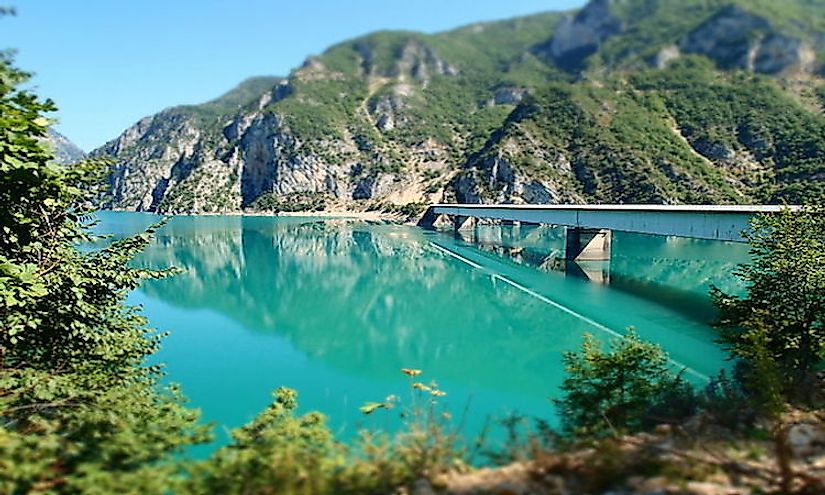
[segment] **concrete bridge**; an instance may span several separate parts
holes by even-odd
[[[796,211],[800,207],[719,205],[532,205],[434,204],[428,209],[417,225],[431,229],[439,217],[444,214],[452,217],[454,229],[458,230],[470,219],[484,218],[501,220],[506,223],[518,222],[533,224],[547,224],[567,227],[566,259],[584,261],[608,260],[610,256],[611,234],[612,230],[655,235],[684,237],[722,241],[745,242],[741,232],[747,229],[750,218],[757,214],[775,214],[786,208]]]

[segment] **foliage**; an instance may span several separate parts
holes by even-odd
[[[185,446],[205,439],[204,429],[196,426],[197,414],[184,408],[177,390],[159,388],[160,369],[143,365],[145,357],[157,349],[161,336],[149,329],[136,309],[123,305],[124,296],[144,279],[165,274],[130,268],[126,263],[147,244],[153,231],[109,244],[105,249],[78,251],[77,244],[89,240],[83,229],[89,225],[89,205],[99,192],[94,185],[109,164],[99,159],[64,167],[52,163],[50,153],[39,145],[49,123],[42,114],[54,109],[52,103],[19,88],[28,76],[12,67],[7,59],[0,63],[0,225],[0,410],[0,493],[107,493],[120,492],[165,493],[175,484],[177,469],[173,455]]]
[[[494,425],[504,430],[505,439],[502,445],[490,448],[484,447],[487,443],[486,437],[493,428],[487,427],[476,441],[476,446],[484,448],[481,453],[487,461],[495,465],[506,465],[516,462],[520,462],[539,457],[544,453],[557,451],[564,443],[548,421],[538,418],[529,418],[517,412],[513,412],[497,420]]]
[[[704,21],[723,8],[736,4],[746,11],[765,18],[779,31],[791,33],[804,39],[814,38],[825,29],[825,24],[822,20],[821,10],[825,5],[819,0],[778,2],[771,0],[684,0],[679,2],[646,0],[628,2],[615,2],[610,10],[626,24],[625,33],[607,40],[598,52],[598,62],[614,67],[636,67],[653,58],[662,46],[673,44],[696,27],[697,23]]]
[[[285,156],[332,169],[340,192],[383,170],[414,179],[422,173],[421,161],[444,162],[444,178],[474,176],[485,201],[513,200],[542,201],[547,198],[519,195],[509,173],[491,174],[493,160],[506,159],[520,182],[542,181],[559,201],[658,203],[811,203],[824,196],[825,118],[814,105],[801,105],[798,85],[810,85],[822,100],[822,68],[806,82],[720,69],[709,57],[684,54],[663,69],[653,69],[652,62],[664,47],[678,46],[682,38],[730,3],[769,21],[774,32],[796,36],[814,46],[825,26],[822,0],[688,0],[684,2],[636,0],[610,3],[610,11],[623,22],[624,31],[603,41],[581,74],[566,72],[542,53],[564,13],[543,13],[502,21],[476,24],[437,34],[381,31],[337,44],[293,71],[280,96],[267,106]],[[239,150],[240,137],[225,125],[240,114],[250,122],[259,117],[255,94],[263,98],[277,80],[254,79],[209,104],[177,108],[159,115],[147,136],[121,149],[107,148],[128,164],[135,187],[119,191],[116,206],[134,207],[158,182],[140,173],[158,165],[144,156],[163,156],[166,142],[179,139],[181,118],[200,133],[199,153],[170,186],[157,211],[217,211],[247,206],[253,200],[236,187],[214,187],[214,197],[205,199],[203,179],[190,171],[208,163],[207,155],[225,158]],[[395,125],[388,129],[378,123],[389,112]],[[516,96],[496,102],[499,91],[513,91]],[[438,193],[442,184],[428,184],[426,194]],[[455,180],[444,189],[449,198],[457,189]],[[227,182],[233,186],[241,179],[236,175]],[[805,89],[805,104],[814,101]],[[176,162],[163,157],[164,166]]]
[[[401,205],[389,204],[383,206],[382,211],[389,213],[397,213],[406,219],[412,219],[419,216],[427,209],[428,205],[426,203],[414,202]]]
[[[745,236],[751,246],[752,261],[739,267],[735,273],[746,285],[747,296],[728,295],[717,289],[713,289],[712,295],[721,313],[718,325],[722,331],[722,340],[730,349],[733,356],[744,360],[750,367],[749,379],[753,388],[767,394],[766,401],[775,403],[777,392],[793,400],[803,400],[812,392],[811,383],[816,367],[824,357],[825,345],[825,217],[822,206],[812,206],[797,212],[785,210],[780,214],[755,216]]]
[[[392,394],[379,403],[368,403],[361,410],[367,415],[379,410],[387,414],[397,410],[403,421],[403,428],[393,435],[377,434],[366,431],[362,432],[360,443],[353,450],[353,462],[349,470],[342,478],[354,493],[386,493],[400,486],[410,486],[419,479],[431,479],[448,470],[462,470],[466,465],[468,454],[461,444],[459,432],[450,427],[451,416],[440,408],[439,399],[447,395],[434,380],[426,384],[419,380],[423,370],[405,368],[400,371],[409,377],[409,402],[402,407],[402,398]]]
[[[129,262],[150,240],[154,230],[95,249],[77,249],[87,240],[90,207],[99,197],[98,183],[110,163],[98,158],[67,167],[55,165],[41,144],[53,105],[19,88],[28,78],[5,59],[0,60],[0,462],[0,493],[385,493],[448,469],[460,469],[468,456],[435,400],[445,392],[413,379],[421,371],[409,370],[413,401],[401,410],[407,426],[399,435],[365,435],[354,448],[337,443],[321,414],[298,415],[296,393],[280,388],[272,405],[250,424],[234,432],[233,443],[197,465],[183,463],[175,456],[207,435],[177,389],[160,387],[161,369],[144,364],[162,340],[135,309],[124,305],[125,295],[143,280],[167,273],[131,268]],[[334,48],[320,59],[328,77],[295,77],[290,96],[271,105],[305,148],[326,154],[334,141],[360,135],[370,146],[325,157],[332,163],[370,157],[372,170],[400,172],[404,148],[434,139],[458,157],[509,159],[520,173],[564,183],[587,200],[722,201],[758,198],[821,200],[825,120],[795,103],[773,79],[718,71],[704,58],[686,57],[665,70],[645,70],[577,81],[537,59],[528,49],[546,39],[559,16],[544,14],[431,36],[389,32]],[[701,406],[720,418],[748,394],[758,393],[763,408],[775,407],[784,396],[804,392],[822,355],[825,272],[822,207],[800,213],[758,218],[749,234],[755,261],[737,272],[750,289],[744,298],[713,292],[722,312],[723,338],[735,355],[745,360],[745,383],[720,378],[702,398]],[[605,350],[589,335],[580,352],[566,354],[565,397],[558,401],[567,434],[598,438],[688,416],[698,404],[689,385],[670,370],[664,351],[631,333]],[[690,27],[664,2],[641,2],[625,7],[654,8],[658,17],[631,10],[619,13],[626,19],[646,18],[629,31],[637,36],[607,42],[589,77],[604,64],[632,66],[660,43]],[[199,106],[177,108],[169,115],[200,120],[213,144],[221,139],[224,122],[280,80],[263,78],[249,81],[218,100]],[[380,134],[370,119],[368,105],[403,81],[413,88],[403,111],[412,123]],[[421,44],[457,67],[462,77],[436,75],[414,83],[402,53],[410,42]],[[278,211],[324,209],[327,198],[314,192],[285,197],[263,196],[252,208]],[[731,171],[706,163],[717,148],[756,156],[762,169]],[[529,88],[533,93],[518,105],[492,105],[489,98],[501,87]],[[164,199],[172,209],[194,209],[196,190],[188,185]],[[395,411],[395,399],[364,405],[364,413]],[[753,7],[786,20],[787,11],[760,0]],[[413,202],[397,209],[406,216],[418,212],[422,205]],[[555,162],[569,156],[569,170]],[[226,207],[217,197],[214,208]]]
[[[384,494],[463,465],[463,452],[457,448],[457,435],[446,430],[442,415],[436,410],[437,398],[445,394],[432,384],[426,385],[418,382],[410,375],[411,404],[400,410],[406,419],[404,430],[392,436],[365,432],[352,447],[335,441],[323,416],[317,413],[295,416],[298,406],[296,392],[280,388],[272,405],[249,424],[233,432],[233,443],[219,450],[209,459],[191,467],[187,491],[194,494],[209,493],[261,495],[272,494]],[[385,401],[366,404],[361,410],[367,415],[379,410],[394,411],[400,399],[391,395]]]
[[[312,494],[331,493],[337,476],[344,467],[346,448],[335,440],[322,415],[313,412],[296,418],[297,395],[293,390],[282,388],[275,393],[275,401],[251,423],[233,432],[233,443],[217,451],[210,459],[193,467],[189,489],[190,493],[253,494]]]
[[[820,181],[814,179],[825,167],[825,117],[806,109],[779,88],[772,80],[766,77],[746,74],[736,74],[726,77],[719,77],[705,65],[690,59],[677,64],[665,71],[646,71],[633,76],[636,88],[661,94],[667,109],[688,141],[699,152],[711,160],[727,160],[734,167],[745,167],[736,177],[749,186],[754,196],[762,201],[814,202],[825,194]],[[731,153],[740,154],[739,163],[731,157]],[[762,166],[747,165],[748,161],[758,161]]]
[[[257,199],[250,205],[250,209],[254,211],[281,212],[321,211],[326,209],[329,197],[325,193],[311,192],[298,192],[285,195],[269,194],[264,194]]]
[[[744,375],[748,370],[740,364],[736,366],[732,375],[723,371],[711,380],[700,395],[700,410],[711,418],[714,424],[722,426],[734,431],[739,430],[747,430],[753,427],[762,408],[754,400],[754,392],[760,392],[746,389]]]
[[[814,202],[825,195],[824,182],[816,180],[825,165],[825,117],[800,105],[770,78],[736,73],[720,73],[703,57],[685,57],[664,70],[641,69],[630,74],[616,73],[602,75],[598,84],[557,82],[540,87],[521,103],[468,163],[486,174],[492,161],[504,159],[525,177],[552,182],[590,202],[685,203]],[[501,192],[493,189],[486,200],[494,201]],[[494,177],[484,177],[477,182],[494,183]]]
[[[562,421],[562,429],[568,435],[580,438],[600,438],[614,434],[639,431],[654,424],[677,421],[688,416],[694,411],[693,389],[678,375],[674,375],[668,365],[667,355],[659,346],[643,341],[631,330],[625,337],[612,340],[608,351],[603,350],[599,342],[591,335],[586,335],[581,350],[577,352],[567,352],[563,358],[568,375],[561,388],[567,394],[561,399],[556,401]]]
[[[292,97],[276,102],[268,107],[268,111],[285,116],[286,125],[309,144],[316,147],[316,151],[323,151],[324,144],[344,136],[348,125],[359,120],[358,111],[359,106],[367,96],[365,81],[357,78],[335,78],[304,81],[300,80],[292,81],[293,91]],[[363,131],[360,127],[355,131]]]

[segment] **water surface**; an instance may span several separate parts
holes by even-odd
[[[409,383],[400,368],[420,368],[424,381],[435,380],[448,394],[442,400],[468,437],[479,433],[490,418],[500,418],[513,411],[555,422],[552,402],[563,379],[562,353],[577,348],[586,332],[606,340],[633,327],[645,338],[661,344],[696,384],[725,366],[725,357],[708,325],[714,314],[706,294],[710,284],[738,291],[729,271],[748,257],[744,245],[615,233],[612,262],[569,267],[558,260],[564,245],[562,228],[542,227],[480,227],[459,236],[425,232],[413,227],[369,224],[363,221],[256,217],[174,217],[137,263],[157,268],[173,265],[185,270],[175,278],[146,282],[129,300],[143,306],[154,327],[172,332],[155,359],[165,363],[169,380],[181,384],[192,405],[218,426],[216,444],[198,448],[192,455],[202,456],[227,439],[227,431],[249,421],[270,402],[272,390],[285,385],[299,390],[302,410],[322,410],[341,439],[352,438],[360,427],[397,429],[397,413],[363,416],[357,409],[367,401],[380,401],[392,393],[407,398]],[[98,230],[123,235],[137,232],[157,219],[151,215],[103,212]]]

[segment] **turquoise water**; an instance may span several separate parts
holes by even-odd
[[[192,406],[202,409],[204,420],[216,424],[217,443],[197,448],[191,455],[201,456],[227,440],[227,431],[249,421],[270,402],[272,390],[285,385],[299,390],[302,410],[322,410],[341,439],[351,438],[363,427],[393,430],[400,422],[395,412],[365,416],[357,409],[367,401],[380,401],[390,394],[407,397],[408,380],[400,368],[422,368],[422,380],[435,380],[448,395],[442,399],[467,437],[475,436],[491,420],[514,412],[555,422],[552,402],[563,379],[562,352],[578,348],[585,332],[606,339],[634,326],[640,335],[662,345],[697,385],[727,364],[708,324],[714,313],[706,295],[709,284],[738,290],[729,274],[736,264],[747,259],[747,246],[615,233],[612,262],[568,267],[556,257],[563,247],[562,229],[547,227],[482,227],[461,236],[426,232],[414,227],[370,224],[362,221],[255,217],[174,217],[137,263],[157,268],[173,265],[185,270],[175,278],[147,282],[130,296],[131,303],[142,305],[154,327],[172,332],[155,358],[166,365],[167,379],[181,385]],[[157,219],[151,215],[103,212],[98,230],[120,236],[138,232]]]

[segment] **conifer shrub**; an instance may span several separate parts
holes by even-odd
[[[586,335],[580,351],[565,352],[564,363],[568,375],[561,387],[565,394],[563,398],[555,401],[560,415],[562,432],[570,438],[579,439],[602,438],[615,435],[640,431],[660,423],[678,422],[694,413],[696,401],[693,389],[669,364],[667,355],[659,346],[642,340],[632,329],[624,337],[611,340],[607,350],[591,335]]]

